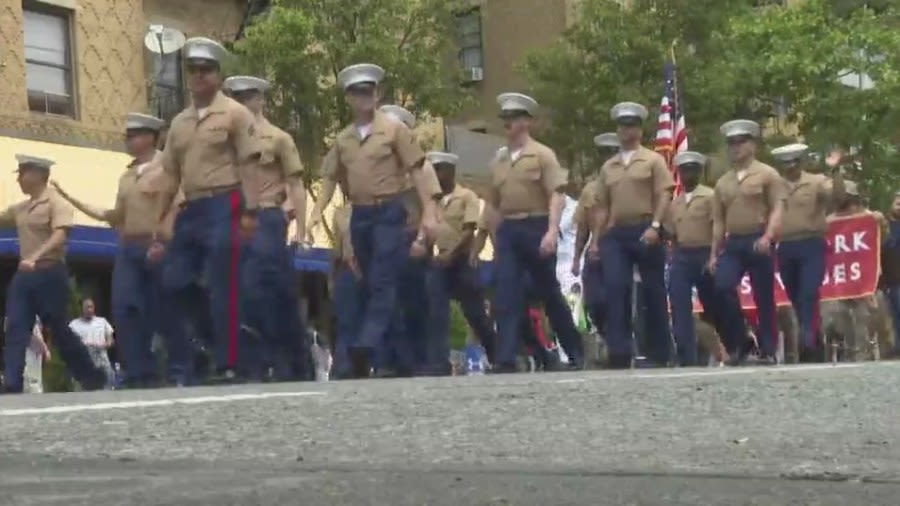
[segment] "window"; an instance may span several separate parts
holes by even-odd
[[[72,74],[72,62],[69,27],[70,16],[57,11],[25,9],[24,14],[24,37],[26,68],[26,85],[28,96],[29,109],[34,112],[75,117]]]
[[[461,67],[465,70],[483,67],[482,55],[482,31],[480,10],[476,8],[457,15],[457,24],[459,52],[459,62]]]
[[[154,55],[154,76],[152,80],[153,85],[150,91],[151,102],[150,106],[151,112],[167,122],[172,120],[185,106],[182,68],[181,63],[181,51],[159,55]]]

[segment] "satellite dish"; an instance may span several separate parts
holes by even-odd
[[[186,40],[184,34],[177,29],[165,27],[162,25],[150,25],[149,30],[144,39],[144,45],[150,52],[162,55],[174,53],[180,50],[184,45]]]

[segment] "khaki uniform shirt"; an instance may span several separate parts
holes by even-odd
[[[242,177],[242,166],[252,161],[260,152],[255,118],[244,106],[219,92],[201,118],[197,109],[192,105],[174,117],[168,133],[165,148],[161,157],[161,163],[165,171],[172,176],[183,191],[187,200],[209,196],[208,191],[244,185],[247,194],[249,182]],[[258,195],[246,196],[251,203]]]
[[[711,247],[713,236],[713,216],[714,190],[707,186],[699,185],[690,193],[691,199],[687,199],[687,192],[677,196],[672,202],[666,217],[666,229],[674,235],[678,247],[692,248],[697,247]]]
[[[592,211],[595,204],[595,193],[597,188],[595,183],[592,181],[585,185],[578,200],[573,217],[573,221],[578,229],[586,227],[589,232],[593,232],[593,215]]]
[[[594,198],[596,205],[608,211],[608,224],[635,225],[652,220],[658,198],[665,192],[671,192],[674,187],[674,179],[662,155],[642,146],[634,152],[626,166],[620,153],[609,159],[602,167],[600,173],[595,182]]]
[[[741,235],[757,233],[765,228],[772,211],[777,204],[784,201],[786,194],[784,181],[775,169],[758,161],[754,161],[746,170],[740,181],[736,170],[730,170],[718,179],[715,187],[714,204],[714,219],[716,224],[722,225],[724,233]]]
[[[350,205],[345,204],[333,210],[332,223],[334,239],[334,244],[333,255],[338,259],[348,261],[354,256],[351,239],[350,228],[350,220],[352,209]]]
[[[303,169],[298,150],[294,141],[289,134],[273,125],[265,118],[261,118],[257,123],[257,135],[259,139],[260,151],[259,167],[260,189],[259,207],[280,207],[287,199],[287,181],[292,178],[299,178]]]
[[[160,193],[159,188],[167,187],[170,192],[174,183],[171,177],[167,177],[159,163],[161,152],[157,152],[153,160],[146,164],[138,164],[134,160],[119,179],[115,205],[110,222],[112,226],[125,236],[150,236],[156,232],[158,225],[159,217],[155,216],[156,210],[156,203]],[[183,193],[175,188],[176,194],[168,217],[174,222],[174,215],[184,200]],[[171,237],[172,223],[166,223],[164,229],[168,235],[165,239]]]
[[[356,125],[350,125],[338,134],[334,146],[334,156],[326,156],[323,165],[324,175],[337,182],[346,184],[351,204],[359,205],[372,205],[401,194],[411,188],[410,174],[421,167],[425,156],[415,139],[413,134],[405,125],[393,120],[380,112],[376,112],[366,139],[361,139]]]
[[[827,227],[826,217],[832,205],[832,183],[825,175],[808,173],[804,171],[796,182],[785,180],[787,195],[782,223],[781,240],[797,239],[824,235]]]
[[[467,225],[474,229],[480,220],[480,203],[476,194],[472,190],[456,184],[452,192],[441,198],[440,205],[442,211],[443,219],[439,224],[435,244],[439,252],[443,253],[451,250],[457,246]]]
[[[404,199],[407,215],[407,227],[411,229],[418,229],[421,223],[423,212],[422,203],[417,191],[410,189],[406,194]],[[438,196],[442,194],[442,190],[433,165],[429,162],[425,161],[422,166],[423,175],[428,189],[428,194]],[[409,185],[411,189],[414,185],[411,179]]]
[[[45,243],[49,240],[54,230],[71,228],[74,223],[74,208],[70,205],[49,186],[42,194],[35,198],[26,200],[10,206],[0,214],[0,222],[4,225],[15,225],[17,231],[21,259],[29,258]],[[34,261],[63,261],[65,256],[65,244],[45,253]]]
[[[512,154],[507,147],[501,148],[491,163],[492,185],[489,195],[489,203],[498,211],[501,216],[514,219],[529,216],[548,215],[550,200],[553,194],[561,190],[567,183],[567,173],[560,165],[554,152],[548,147],[532,139],[522,147],[517,158],[513,161]]]

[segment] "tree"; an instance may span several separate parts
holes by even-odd
[[[857,9],[848,15],[834,10],[829,0],[807,0],[797,7],[765,9],[754,14],[733,17],[718,36],[721,49],[729,48],[726,58],[719,59],[711,68],[718,75],[727,76],[729,86],[741,96],[750,98],[754,103],[784,103],[786,117],[808,144],[819,147],[834,143],[855,147],[863,163],[863,173],[858,177],[871,190],[876,201],[881,202],[888,193],[892,194],[900,181],[891,169],[896,160],[898,114],[895,110],[895,99],[900,91],[900,35],[894,28],[897,24],[896,14],[888,10],[879,13],[870,9]],[[876,85],[870,89],[854,89],[855,77],[842,84],[840,77],[852,73],[869,75]]]
[[[329,141],[350,119],[342,91],[335,85],[338,72],[347,65],[364,62],[377,63],[388,72],[383,87],[384,102],[402,105],[421,118],[450,115],[462,106],[466,97],[457,71],[446,63],[455,55],[455,9],[460,2],[440,0],[282,0],[276,2],[268,14],[251,25],[232,48],[239,58],[235,71],[265,77],[271,82],[267,114],[273,122],[290,133],[296,141],[307,171],[303,178],[310,189],[317,178],[320,162]]]
[[[636,0],[626,9],[613,0],[582,0],[576,23],[556,45],[531,54],[522,66],[538,99],[552,112],[545,138],[571,167],[596,168],[591,141],[594,134],[615,128],[608,116],[609,107],[622,100],[640,101],[652,111],[647,136],[655,135],[652,120],[663,91],[660,70],[674,41],[682,106],[687,116],[691,148],[708,152],[722,148],[718,126],[729,119],[746,118],[762,123],[772,144],[801,137],[817,149],[834,142],[856,147],[865,162],[864,177],[870,187],[894,191],[898,182],[889,167],[895,165],[898,117],[892,100],[900,93],[900,36],[897,13],[884,1],[875,9],[833,0],[806,0],[795,6],[764,5],[748,0]],[[859,91],[840,83],[839,77],[849,71],[868,74],[876,83],[875,89]]]
[[[578,6],[577,21],[555,45],[532,52],[523,63],[522,69],[532,87],[535,96],[550,113],[549,124],[544,133],[545,140],[558,151],[561,160],[575,171],[593,172],[597,167],[591,138],[598,133],[615,129],[609,117],[609,107],[620,101],[635,101],[646,105],[651,113],[646,133],[648,137],[655,135],[654,121],[663,92],[663,65],[675,52],[680,89],[691,132],[691,146],[708,151],[720,144],[716,131],[721,122],[730,118],[741,98],[720,84],[718,77],[706,69],[709,61],[720,58],[714,38],[718,28],[737,12],[752,12],[752,2],[744,0],[637,0],[624,7],[616,0],[582,0]]]

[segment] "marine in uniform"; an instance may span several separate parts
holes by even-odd
[[[760,134],[759,124],[749,120],[733,120],[722,125],[720,129],[727,142],[731,169],[719,178],[714,189],[714,216],[713,245],[710,252],[709,266],[714,273],[716,289],[724,293],[737,290],[744,274],[748,272],[758,314],[759,326],[758,344],[762,363],[776,364],[775,349],[778,335],[774,295],[774,243],[780,231],[786,194],[784,182],[776,170],[756,159],[756,142]],[[732,311],[732,315],[726,317],[738,321],[742,319],[742,314]]]
[[[376,109],[378,97],[377,86],[384,76],[384,70],[373,64],[357,64],[343,69],[337,77],[352,110],[354,121],[337,135],[333,162],[324,171],[326,181],[312,215],[310,229],[321,222],[323,210],[333,195],[337,182],[346,183],[352,208],[350,228],[354,254],[361,271],[366,288],[364,317],[357,341],[351,353],[358,373],[366,372],[376,359],[376,354],[398,313],[398,285],[410,247],[408,239],[406,200],[414,185],[423,210],[422,231],[431,236],[436,226],[436,194],[432,194],[423,171],[424,154],[409,128]]]
[[[301,178],[303,168],[296,144],[288,133],[271,124],[263,114],[265,94],[270,85],[265,79],[249,76],[233,76],[226,79],[223,86],[232,98],[246,106],[254,116],[260,152],[257,170],[259,194],[256,216],[257,225],[249,244],[242,268],[246,320],[253,331],[244,334],[259,334],[264,345],[272,351],[275,377],[280,380],[314,379],[309,338],[306,325],[299,312],[292,252],[287,246],[288,227],[289,223],[283,209],[285,202],[290,201],[296,227],[291,243],[296,247],[305,244],[306,189]],[[246,362],[251,375],[256,377],[263,373],[259,354],[252,354]]]
[[[436,171],[443,195],[440,202],[442,219],[435,240],[435,254],[431,259],[427,278],[428,306],[428,353],[427,370],[434,374],[450,374],[449,357],[450,300],[457,300],[468,323],[484,348],[489,360],[494,358],[497,337],[491,322],[485,311],[484,295],[477,278],[478,274],[468,261],[481,211],[481,202],[474,192],[456,182],[457,155],[443,152],[429,152],[426,157]]]
[[[180,332],[171,329],[170,305],[163,300],[161,289],[161,274],[159,264],[148,262],[147,252],[158,226],[158,220],[154,215],[158,193],[154,190],[163,174],[160,166],[152,164],[160,155],[156,147],[165,122],[159,118],[139,113],[129,113],[126,118],[125,132],[127,152],[134,158],[119,179],[115,205],[112,209],[105,209],[83,202],[69,194],[57,184],[52,182],[59,194],[79,210],[96,220],[105,222],[119,231],[119,242],[112,275],[112,315],[117,329],[117,340],[123,353],[126,376],[124,385],[134,388],[153,386],[158,382],[156,362],[151,349],[154,334],[158,332],[166,339],[167,379],[171,384],[184,384],[188,379],[191,367],[191,348]],[[169,210],[160,239],[167,242],[171,237],[171,225],[184,199],[179,192]]]
[[[423,310],[422,301],[427,300],[426,277],[431,250],[428,239],[422,227],[422,208],[420,199],[410,191],[404,199],[407,215],[405,239],[409,242],[409,252],[408,257],[401,270],[398,286],[398,311],[384,341],[381,356],[376,367],[376,375],[381,376],[401,375],[406,376],[416,373],[427,373],[428,351],[428,327],[429,316],[427,310]],[[384,105],[379,108],[380,112],[401,123],[412,132],[416,124],[416,117],[405,108],[395,105]],[[428,195],[440,195],[441,191],[434,168],[426,158],[422,168],[423,181],[428,185]]]
[[[182,50],[193,104],[173,118],[159,162],[165,172],[183,190],[185,202],[175,221],[173,237],[167,246],[157,240],[147,253],[154,261],[162,257],[164,291],[174,307],[179,328],[184,328],[189,320],[201,321],[201,317],[188,309],[203,306],[197,299],[203,295],[192,287],[199,282],[206,285],[214,335],[214,354],[219,380],[233,380],[237,364],[239,327],[241,323],[239,293],[242,237],[249,237],[255,227],[260,195],[257,167],[260,152],[255,119],[248,109],[221,92],[220,63],[226,52],[218,43],[206,38],[191,38]],[[174,193],[167,185],[162,190],[157,215],[161,218],[170,207]]]
[[[103,389],[108,379],[103,370],[95,367],[87,349],[68,326],[67,310],[69,297],[69,275],[64,261],[67,230],[73,226],[74,210],[48,184],[50,169],[54,162],[47,159],[25,155],[16,155],[18,166],[18,182],[21,189],[29,198],[6,209],[0,214],[0,227],[15,227],[19,243],[20,263],[7,289],[6,304],[7,330],[4,351],[4,371],[5,383],[0,393],[22,393],[26,351],[30,343],[36,318],[52,333],[53,340],[74,379],[86,390]]]
[[[332,292],[336,321],[336,342],[334,346],[335,359],[334,364],[334,375],[336,379],[345,379],[351,377],[353,371],[349,351],[356,343],[362,317],[362,303],[364,299],[364,286],[362,282],[362,274],[354,256],[350,232],[350,220],[352,209],[345,193],[344,203],[335,209],[332,216],[332,226],[334,245],[332,252],[332,269],[331,274]]]
[[[796,315],[799,329],[800,361],[822,360],[823,356],[819,341],[820,329],[820,300],[819,293],[825,272],[826,232],[826,215],[836,202],[842,200],[844,191],[844,181],[840,170],[833,171],[833,179],[829,180],[825,175],[808,173],[804,168],[809,146],[802,144],[791,144],[774,149],[771,153],[777,162],[787,185],[787,194],[777,252],[778,267],[782,283]]]
[[[605,335],[606,331],[606,296],[600,258],[596,254],[584,255],[587,246],[594,228],[593,219],[594,192],[596,188],[591,179],[584,187],[578,200],[573,219],[576,227],[576,234],[572,273],[576,276],[581,275],[585,308],[588,315],[598,332]],[[604,163],[615,155],[619,149],[619,143],[618,136],[614,133],[604,133],[596,136],[593,140],[598,156]],[[584,267],[582,272],[582,262]]]
[[[624,102],[611,108],[611,117],[618,125],[620,152],[604,164],[595,183],[595,240],[600,240],[599,249],[604,271],[608,302],[607,339],[610,368],[629,368],[633,357],[633,344],[628,297],[633,280],[633,271],[636,264],[642,280],[640,287],[647,312],[645,319],[649,346],[644,354],[653,362],[664,366],[670,361],[672,352],[665,284],[665,249],[662,239],[662,221],[670,203],[674,182],[665,160],[661,155],[641,145],[642,125],[648,114],[646,107],[636,103]]]
[[[708,159],[701,153],[686,151],[676,154],[672,162],[678,169],[684,192],[673,199],[666,221],[666,230],[670,233],[673,247],[669,273],[669,297],[673,336],[675,340],[679,361],[682,366],[698,366],[697,331],[693,314],[693,288],[697,290],[698,296],[708,319],[712,321],[726,343],[737,343],[743,334],[742,322],[721,318],[723,307],[727,315],[740,310],[737,293],[733,291],[720,295],[716,293],[713,278],[707,267],[713,235],[713,211],[714,189],[699,183]]]
[[[581,367],[583,362],[582,341],[575,327],[570,310],[563,297],[556,273],[556,248],[560,233],[559,226],[568,178],[551,149],[531,138],[529,131],[539,104],[530,97],[516,93],[503,93],[497,99],[507,134],[507,144],[500,148],[491,164],[492,184],[487,203],[501,218],[496,234],[495,251],[497,284],[495,288],[494,312],[498,331],[495,372],[512,372],[516,370],[516,355],[522,323],[524,275],[529,274],[537,294],[542,298],[547,316],[573,366]]]

